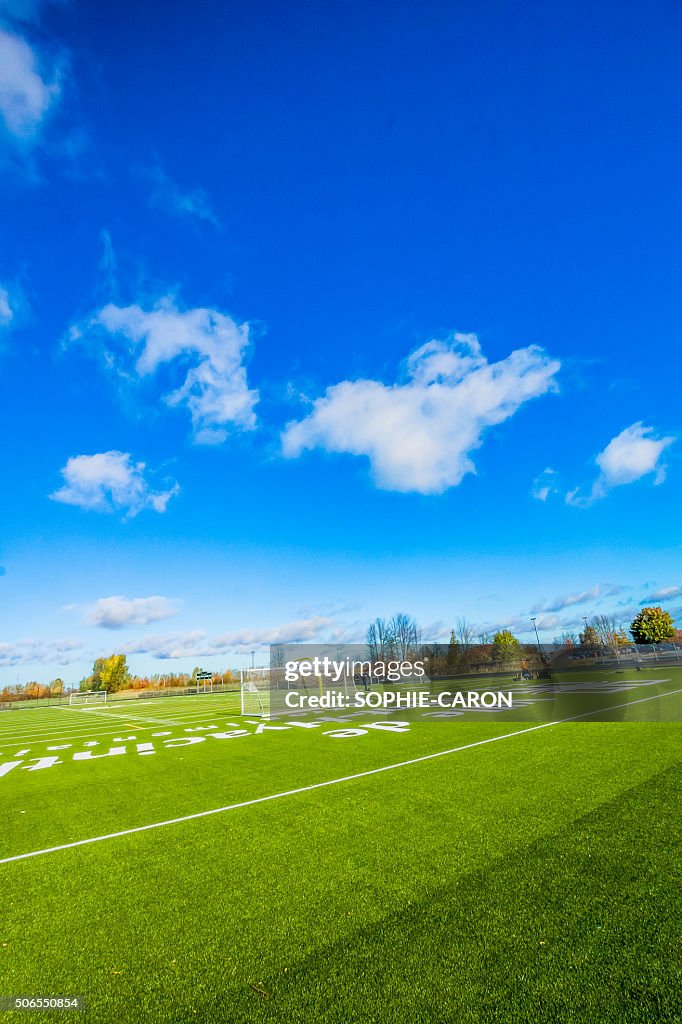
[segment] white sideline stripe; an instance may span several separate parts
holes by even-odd
[[[577,715],[488,738],[454,748],[425,755],[405,761],[326,781],[221,807],[94,837],[0,859],[0,864],[4,864],[138,833],[202,818],[291,796],[370,776],[438,758],[505,739],[629,706],[681,693],[682,688],[676,690]]]

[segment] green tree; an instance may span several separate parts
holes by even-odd
[[[594,626],[587,624],[586,625],[583,631],[579,636],[580,645],[592,646],[596,646],[600,645],[600,638],[598,633]]]
[[[674,639],[676,632],[670,613],[662,610],[660,606],[654,607],[644,607],[638,614],[632,622],[630,628],[631,635],[636,643],[645,644],[655,644]]]
[[[80,690],[105,690],[109,692],[115,692],[127,688],[131,679],[127,663],[126,656],[121,654],[103,658],[97,658],[94,663],[92,675],[82,680],[80,684]]]
[[[632,641],[630,637],[628,637],[624,629],[620,628],[614,635],[614,642],[615,646],[620,647],[631,645]]]
[[[493,657],[495,661],[508,662],[518,659],[521,653],[520,642],[510,631],[505,629],[497,632],[493,637]]]
[[[126,655],[113,655],[106,659],[105,669],[102,674],[103,687],[111,693],[128,688],[131,678],[127,663]]]
[[[102,674],[104,670],[107,659],[101,657],[94,660],[92,675],[81,682],[81,689],[85,689],[100,690],[105,688],[103,684]]]

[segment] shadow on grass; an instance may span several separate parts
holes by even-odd
[[[272,1021],[313,1024],[430,1024],[528,1022],[555,1024],[676,1024],[682,1021],[679,962],[675,964],[682,905],[678,854],[680,770],[671,769],[571,824],[569,828],[489,865],[373,927],[359,927],[350,939],[321,949],[314,957],[281,969],[276,976],[254,978],[248,991],[231,992],[220,1005],[200,1006],[194,1020],[234,1022]],[[376,865],[377,872],[391,872],[389,863]]]

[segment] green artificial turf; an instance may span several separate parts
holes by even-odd
[[[0,995],[85,995],[88,1022],[381,1022],[668,1022],[679,1021],[679,828],[680,726],[673,721],[579,721],[521,733],[425,761],[217,814],[0,865]],[[506,723],[480,715],[458,720],[410,719],[405,732],[368,730],[339,738],[334,724],[260,731],[255,718],[244,736],[167,748],[164,741],[208,735],[185,730],[239,721],[220,697],[150,700],[150,707],[12,712],[0,716],[0,764],[22,760],[1,779],[0,859],[287,791],[532,728],[534,719]],[[74,763],[72,752],[108,750],[118,736],[127,754]],[[68,742],[57,766],[26,772],[25,765]],[[612,696],[617,704],[652,694],[651,686]],[[156,754],[136,754],[138,742],[154,742]],[[28,1019],[54,1021],[65,1014],[36,1012]],[[664,702],[679,719],[679,695]],[[387,720],[368,716],[349,727]]]

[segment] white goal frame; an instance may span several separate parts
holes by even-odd
[[[269,700],[267,709],[263,700],[263,690],[269,691],[270,670],[262,668],[240,669],[240,716],[258,716],[269,719]]]
[[[103,703],[107,702],[107,690],[95,691],[73,692],[69,694],[69,704],[71,705]]]

